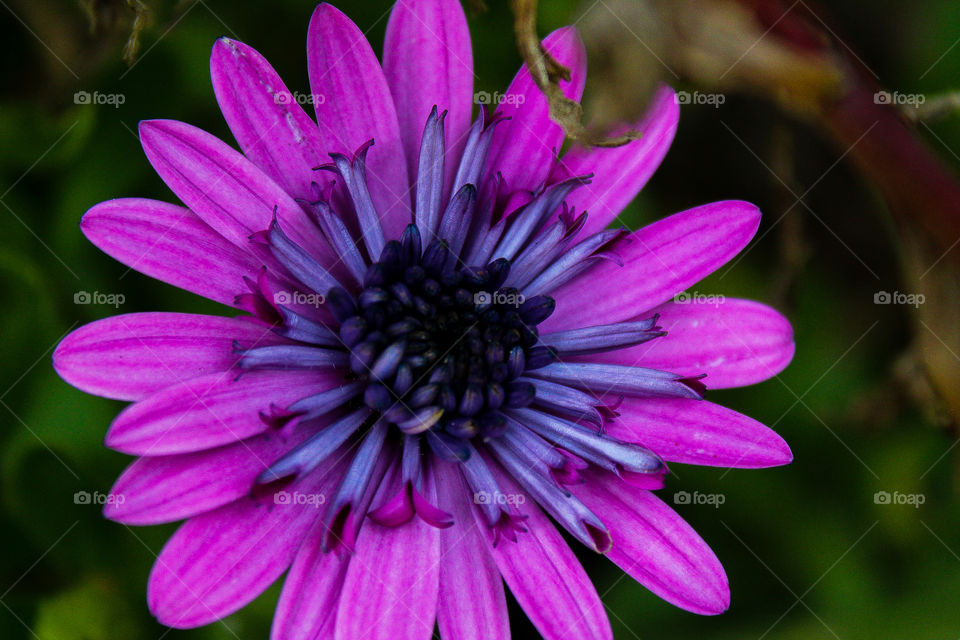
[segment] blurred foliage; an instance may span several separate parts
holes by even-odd
[[[628,213],[633,226],[706,201],[728,198],[750,199],[767,212],[757,239],[743,257],[697,286],[697,290],[763,299],[784,308],[796,328],[797,357],[782,376],[751,388],[713,393],[709,397],[774,426],[791,443],[797,460],[788,467],[757,472],[676,466],[664,497],[680,490],[725,494],[724,505],[677,507],[715,549],[731,578],[733,608],[719,618],[701,618],[674,608],[648,593],[603,559],[582,555],[606,603],[618,638],[947,638],[960,636],[960,511],[957,497],[955,431],[946,428],[911,359],[911,307],[873,304],[876,291],[906,292],[899,260],[901,238],[875,190],[847,165],[836,148],[762,99],[731,94],[722,106],[685,105],[676,142],[658,174]],[[94,505],[75,504],[74,492],[105,492],[130,459],[102,448],[103,432],[122,404],[85,395],[61,382],[48,365],[50,353],[62,335],[80,324],[116,313],[155,309],[221,313],[229,311],[141,276],[99,253],[80,233],[76,224],[85,209],[106,198],[135,195],[172,199],[139,150],[135,123],[153,117],[183,119],[230,139],[210,89],[206,58],[216,37],[229,34],[262,50],[293,89],[307,87],[303,41],[313,2],[286,0],[268,3],[9,0],[0,9],[0,211],[4,232],[0,237],[0,338],[0,416],[0,637],[51,640],[159,637],[165,633],[145,609],[145,585],[152,561],[175,526],[132,528],[104,521]],[[953,0],[911,2],[836,0],[829,6],[846,42],[892,90],[933,94],[954,90],[960,73],[960,15]],[[507,3],[490,0],[486,12],[470,12],[478,90],[501,90],[519,65]],[[224,623],[192,631],[168,631],[164,638],[265,638],[278,592],[277,586]],[[960,163],[960,116],[954,114],[920,128],[930,144],[954,170]],[[340,3],[379,48],[389,4],[379,1]],[[540,33],[572,21],[592,4],[558,0],[540,6]],[[73,304],[78,290],[123,294],[122,308]],[[922,506],[875,504],[876,491],[923,494]],[[74,104],[77,90],[125,96],[122,105]],[[141,7],[138,55],[131,66],[123,60],[137,14]],[[533,631],[519,613],[514,626],[516,638]],[[768,166],[804,199],[799,206]]]

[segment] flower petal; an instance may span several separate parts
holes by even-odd
[[[282,340],[267,327],[245,320],[202,315],[171,313],[135,313],[106,318],[86,325],[69,334],[58,346],[53,355],[53,366],[64,380],[85,392],[121,400],[139,400],[168,386],[203,375],[226,370],[235,365],[238,358],[233,352],[233,340],[260,346],[279,344]]]
[[[338,640],[426,640],[432,636],[437,606],[440,554],[440,530],[427,524],[419,518],[415,518],[398,527],[385,527],[370,520],[366,521],[358,536],[354,553],[344,579],[336,618],[334,638]],[[381,498],[388,497],[387,482],[381,485]]]
[[[107,503],[104,508],[105,517],[125,524],[138,526],[172,522],[195,516],[215,509],[248,495],[257,475],[285,453],[305,440],[315,429],[299,426],[290,433],[281,431],[268,433],[213,449],[185,454],[141,457],[128,466],[115,483],[111,491],[114,500]]]
[[[582,237],[601,231],[611,223],[627,204],[633,200],[657,169],[672,143],[679,118],[679,108],[674,91],[668,87],[663,87],[655,93],[643,118],[630,128],[640,132],[641,138],[628,144],[614,148],[596,148],[572,147],[561,159],[552,179],[557,182],[570,177],[593,174],[592,182],[572,191],[564,201],[578,211],[587,211],[589,215],[580,233]]]
[[[444,551],[440,569],[440,587],[438,607],[438,624],[443,640],[509,640],[510,632],[507,606],[502,580],[493,559],[486,550],[482,528],[487,524],[475,522],[471,505],[473,494],[466,485],[458,467],[450,463],[438,462],[434,464],[438,472],[439,507],[453,515],[455,524],[441,532],[441,547]]]
[[[270,427],[260,415],[269,411],[273,405],[284,408],[295,401],[343,383],[342,374],[328,371],[250,371],[237,378],[236,372],[223,372],[196,378],[170,387],[126,408],[114,421],[106,435],[106,445],[116,450],[136,455],[165,455],[203,450],[240,440],[262,433]]]
[[[617,409],[619,417],[607,424],[606,428],[612,437],[629,442],[635,442],[654,451],[666,461],[709,466],[744,468],[761,468],[788,464],[793,458],[788,445],[776,432],[753,419],[719,405],[706,401],[667,398],[657,399],[624,398]]]
[[[617,322],[637,317],[648,312],[714,271],[742,250],[754,235],[759,225],[760,211],[753,205],[740,201],[723,201],[702,206],[672,215],[628,235],[613,249],[623,260],[623,267],[611,261],[603,261],[550,294],[557,302],[556,312],[539,327],[544,332]]]
[[[163,625],[176,628],[192,628],[218,620],[238,610],[254,599],[282,574],[292,562],[303,538],[319,512],[307,505],[277,502],[273,495],[242,498],[222,508],[192,518],[177,530],[166,544],[155,562],[148,584],[148,603],[150,610]],[[287,490],[313,494],[324,494],[328,484],[322,474],[312,474]]]
[[[406,163],[397,160],[404,157],[399,124],[388,84],[376,56],[363,34],[351,20],[335,7],[322,2],[315,10],[309,26],[307,48],[308,68],[319,129],[327,153],[341,153],[351,157],[361,146],[372,138],[375,143],[368,153],[367,162],[369,189],[388,239],[399,238],[402,231],[412,220],[409,192],[410,186]]]
[[[310,184],[327,182],[328,178],[314,168],[328,161],[316,124],[306,113],[265,58],[254,49],[240,42],[223,37],[214,44],[210,62],[213,87],[222,112],[244,155],[294,198],[313,200],[317,196]]]
[[[224,304],[235,306],[234,300],[237,294],[245,290],[243,276],[254,277],[260,265],[254,258],[225,239],[188,209],[164,202],[135,198],[122,198],[100,203],[91,208],[80,221],[81,230],[93,244],[112,257],[141,273]]]
[[[318,518],[304,540],[286,577],[274,617],[271,632],[271,640],[313,640],[333,637],[338,602],[346,572],[352,555],[323,551],[323,521]]]
[[[724,570],[716,556],[689,524],[649,491],[632,487],[610,475],[593,473],[585,483],[570,489],[608,524],[614,544],[607,556],[632,577],[663,599],[685,609],[699,614],[712,615],[725,611],[729,605],[729,586]]]
[[[422,133],[431,110],[435,104],[439,111],[447,111],[444,126],[446,142],[444,202],[448,197],[470,126],[473,104],[473,62],[470,34],[460,0],[405,0],[395,4],[387,26],[383,58],[383,70],[394,100],[407,161],[408,177],[416,176]]]
[[[528,531],[518,533],[516,543],[502,538],[495,547],[492,534],[479,511],[475,511],[475,519],[484,532],[490,551],[499,570],[514,596],[541,635],[547,640],[559,640],[569,638],[612,639],[612,631],[602,602],[581,564],[553,524],[527,495],[498,467],[494,467],[494,474],[508,497],[526,499],[516,508],[526,517],[521,523]]]
[[[262,257],[269,252],[252,242],[249,236],[268,229],[275,215],[287,234],[300,245],[309,248],[316,259],[324,266],[337,264],[337,257],[318,229],[308,218],[301,207],[275,182],[241,154],[211,134],[185,123],[169,120],[154,120],[140,122],[141,142],[149,161],[170,189],[194,212],[216,231],[240,248],[256,252]]]
[[[703,382],[711,389],[738,387],[763,381],[781,372],[791,361],[795,348],[792,328],[788,320],[772,308],[754,301],[718,297],[703,299],[693,299],[667,303],[651,311],[651,315],[659,314],[658,325],[668,332],[666,336],[635,347],[593,355],[581,359],[600,362],[633,365],[666,370],[683,375],[708,374]]]
[[[484,193],[487,198],[498,171],[502,174],[510,190],[534,190],[542,185],[554,165],[554,158],[560,151],[565,135],[562,127],[550,118],[548,101],[524,65],[517,73],[497,107],[497,113],[510,118],[498,125],[493,135],[487,162],[488,181]],[[564,27],[549,34],[541,44],[562,64],[570,69],[571,81],[560,84],[564,93],[571,100],[580,101],[585,84],[587,63],[585,48],[575,27]]]

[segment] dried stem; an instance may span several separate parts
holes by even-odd
[[[567,136],[585,145],[599,147],[618,147],[638,138],[640,133],[632,130],[620,135],[609,137],[602,136],[583,125],[583,110],[581,105],[565,96],[559,84],[561,80],[570,81],[570,70],[559,62],[543,48],[536,30],[538,0],[513,0],[514,24],[518,49],[533,79],[548,100],[551,118],[563,128]]]

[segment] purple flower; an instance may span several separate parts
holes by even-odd
[[[146,525],[187,519],[159,556],[149,580],[148,605],[162,623],[178,628],[207,624],[242,608],[288,570],[274,622],[274,638],[429,638],[436,620],[443,638],[504,638],[510,634],[502,579],[546,638],[610,638],[610,626],[597,592],[556,527],[609,558],[661,598],[693,612],[715,615],[729,606],[728,582],[717,558],[690,526],[651,492],[664,486],[665,462],[752,468],[786,464],[792,455],[782,439],[762,424],[702,399],[703,389],[750,385],[780,372],[794,354],[791,327],[777,312],[752,301],[677,295],[735,256],[755,234],[761,214],[747,202],[720,202],[685,211],[634,232],[605,229],[650,177],[672,141],[679,112],[673,92],[663,87],[640,123],[641,139],[616,149],[574,149],[557,159],[564,136],[526,70],[520,71],[494,111],[483,109],[473,122],[472,54],[465,18],[456,0],[399,1],[390,18],[382,68],[359,29],[335,7],[319,5],[310,24],[307,49],[312,94],[292,94],[257,51],[227,38],[214,45],[211,64],[214,91],[242,154],[205,132],[178,121],[144,121],[139,130],[148,160],[187,208],[138,198],[99,203],[84,216],[81,229],[99,248],[140,272],[243,311],[237,318],[142,312],[100,320],[73,332],[56,350],[53,363],[64,380],[87,392],[131,402],[107,432],[106,445],[139,458],[120,476],[104,514],[124,524]],[[573,27],[553,32],[543,44],[573,72],[565,92],[579,100],[586,74],[583,47]],[[313,102],[316,122],[299,104]]]

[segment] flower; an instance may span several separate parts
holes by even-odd
[[[466,20],[456,0],[400,0],[389,21],[382,68],[357,26],[326,3],[314,12],[308,33],[309,101],[292,94],[256,50],[226,38],[215,44],[211,62],[213,89],[242,154],[209,134],[179,121],[147,121],[139,126],[144,151],[159,175],[188,208],[134,197],[97,204],[83,217],[82,230],[100,249],[141,272],[243,311],[237,318],[169,313],[137,313],[108,318],[75,330],[54,352],[54,367],[66,381],[87,392],[132,402],[108,429],[107,446],[138,457],[117,481],[105,516],[133,526],[186,520],[160,553],[148,582],[149,609],[168,627],[194,627],[215,621],[246,605],[288,570],[272,629],[274,638],[429,638],[436,620],[444,638],[497,638],[509,635],[504,581],[545,638],[604,638],[612,633],[600,598],[556,526],[617,564],[657,595],[692,612],[716,615],[730,603],[727,580],[718,559],[689,525],[651,492],[664,486],[667,462],[760,468],[790,462],[790,449],[773,430],[701,398],[705,389],[752,384],[778,373],[793,356],[790,324],[772,309],[750,301],[677,295],[738,253],[757,231],[759,211],[743,201],[719,202],[679,213],[634,232],[606,228],[649,178],[671,143],[679,112],[673,91],[663,87],[639,124],[642,138],[618,149],[573,149],[557,159],[564,132],[549,119],[547,103],[523,68],[496,106],[471,119],[474,104],[472,58]],[[545,38],[544,46],[572,71],[566,95],[579,100],[585,77],[584,49],[574,28],[564,28]],[[316,122],[299,103],[314,103]]]

